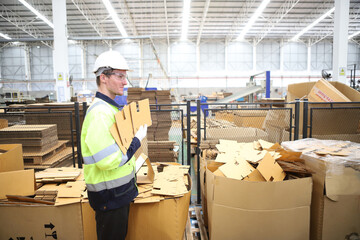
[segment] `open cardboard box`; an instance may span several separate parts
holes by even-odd
[[[0,149],[3,151],[0,155],[0,199],[5,199],[7,195],[18,195],[22,196],[33,195],[35,191],[35,178],[33,169],[29,170],[24,170],[23,156],[22,151],[22,144],[0,144]]]
[[[305,165],[315,173],[312,174],[313,182],[313,192],[311,206],[311,240],[328,240],[347,239],[353,233],[360,234],[360,174],[358,167],[360,163],[358,153],[360,148],[360,144],[333,140],[305,139],[300,140],[281,143],[284,147],[293,151],[299,151],[300,147],[303,151],[301,158],[305,160]],[[343,151],[347,151],[349,155],[343,156],[319,156],[312,151],[315,149],[333,149],[338,148],[342,146]]]
[[[219,139],[235,140],[239,142],[251,142],[259,139],[268,140],[268,134],[264,131],[260,129],[256,128],[235,127],[231,128],[222,128],[220,129],[210,128],[206,130],[206,140]]]
[[[302,82],[304,83],[289,84],[287,89],[287,93],[286,102],[292,102],[298,99],[307,98],[310,93],[317,82]],[[326,84],[317,85],[318,89],[327,91],[330,90],[328,84],[332,85],[336,89],[343,95],[352,102],[360,102],[360,93],[354,89],[340,82],[331,81]],[[347,129],[352,125],[353,119],[349,117],[343,117],[342,119],[343,121],[341,125],[337,124],[335,129],[339,129],[339,131],[346,131],[342,133],[346,133]],[[337,118],[338,112],[333,112],[331,116],[325,116],[321,119],[324,119],[323,123],[323,128],[329,130],[334,129],[333,121],[324,121],[328,119]],[[299,128],[301,134],[303,129],[303,104],[300,104]],[[310,108],[311,107],[330,107],[326,104],[311,104]],[[293,104],[287,106],[293,108],[293,114],[292,119],[295,120],[294,115],[295,113]],[[331,97],[336,101],[341,100],[341,98],[337,98]],[[308,123],[310,119],[310,114],[308,114]],[[312,101],[317,99],[311,98]],[[348,107],[352,105],[346,105]],[[327,133],[322,133],[326,135]],[[333,133],[328,133],[329,134]]]
[[[269,239],[308,239],[310,232],[310,207],[312,187],[312,179],[309,177],[277,182],[253,182],[236,180],[216,175],[214,173],[218,168],[217,163],[208,163],[206,169],[206,192],[210,238],[213,239]]]

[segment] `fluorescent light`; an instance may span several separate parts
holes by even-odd
[[[263,0],[259,7],[256,10],[242,31],[237,38],[237,40],[244,40],[244,38],[245,36],[252,26],[256,21],[266,7],[270,1],[271,0]]]
[[[8,40],[9,40],[13,39],[9,37],[9,36],[2,33],[0,33],[0,35],[3,39],[4,38]]]
[[[357,32],[356,32],[351,35],[349,35],[348,39],[350,40],[352,38],[360,34],[360,31],[359,31]]]
[[[291,39],[291,41],[297,41],[299,37],[316,25],[331,14],[333,11],[334,13],[335,7],[334,7],[328,11],[305,28]]]
[[[44,16],[40,13],[34,8],[24,0],[19,0],[19,2],[20,2],[26,7],[30,10],[38,17],[46,23],[52,28],[54,28],[54,27],[53,23],[52,23]]]
[[[117,14],[111,4],[109,0],[102,0],[108,12],[112,18],[112,19],[120,32],[121,33],[123,37],[128,37],[128,35],[126,31]]]
[[[190,6],[191,0],[184,0],[183,12],[182,19],[182,29],[181,40],[186,40],[187,38],[188,31],[188,27],[190,11]]]

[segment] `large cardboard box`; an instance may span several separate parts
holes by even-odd
[[[22,146],[21,144],[1,144],[0,146],[0,150],[2,150],[2,152],[0,155],[0,172],[5,172],[9,171],[22,170],[24,169]]]
[[[45,239],[43,240],[54,239],[81,240],[97,240],[96,231],[95,218],[90,218],[92,209],[87,202],[82,203],[79,201],[60,206],[38,205],[0,205],[0,239]]]
[[[256,182],[242,181],[214,175],[213,172],[216,168],[211,169],[207,168],[206,172],[207,204],[208,209],[210,238],[214,240],[219,239],[285,239],[283,240],[296,239],[303,240],[309,238],[310,230],[310,207],[312,186],[312,182],[311,178],[305,178],[276,182]]]
[[[319,156],[312,152],[307,151],[302,153],[302,157],[305,161],[305,163],[314,173],[312,174],[313,182],[313,192],[311,206],[311,240],[330,240],[347,239],[352,233],[356,233],[360,235],[360,172],[357,170],[359,165],[359,152],[360,144],[352,143],[355,150],[348,156],[344,157],[332,156]],[[337,141],[322,141],[315,139],[304,139],[296,141],[283,143],[283,146],[294,151],[299,151],[300,145],[303,149],[306,143],[309,148],[313,148],[321,141],[330,148],[338,144],[343,144],[349,142]]]
[[[346,236],[352,233],[356,233],[360,234],[360,172],[350,167],[343,166],[336,164],[329,164],[318,158],[307,155],[303,155],[306,165],[316,172],[313,175],[314,186],[313,184],[313,194],[311,210],[311,240],[329,240],[346,239]]]
[[[237,126],[242,127],[250,127],[262,129],[264,121],[267,115],[268,110],[236,110],[238,111],[234,111],[234,122]]]
[[[308,98],[309,95],[317,82],[305,82],[303,83],[289,84],[287,89],[287,93],[286,102],[292,102],[296,99]],[[329,131],[334,128],[343,133],[348,133],[349,126],[354,125],[354,119],[351,117],[342,116],[342,124],[335,123],[335,126],[333,121],[328,121],[328,119],[339,118],[339,112],[335,111],[329,116],[318,116],[322,119],[323,125],[322,124],[323,129],[328,129]],[[329,87],[328,84],[332,85],[336,89],[344,96],[352,102],[360,102],[360,93],[354,89],[342,83],[338,82],[327,82],[326,86]],[[299,125],[300,133],[302,133],[303,129],[303,104],[300,105]],[[331,105],[323,104],[311,104],[310,107],[328,107]],[[294,105],[292,104],[287,106],[293,109],[292,119],[294,122],[295,116]],[[332,134],[331,132],[320,133],[323,134]],[[310,120],[310,114],[308,114],[308,123]],[[338,98],[334,98],[334,100],[342,100]],[[317,99],[311,98],[310,100],[315,100]],[[348,107],[354,105],[346,105]],[[345,105],[341,105],[343,108]],[[358,104],[355,106],[359,106]],[[355,124],[357,126],[359,124]]]

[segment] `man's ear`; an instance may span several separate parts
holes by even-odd
[[[100,77],[100,83],[105,84],[106,84],[107,76],[105,74],[101,74]]]

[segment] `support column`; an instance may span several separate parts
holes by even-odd
[[[334,28],[333,51],[333,80],[341,82],[347,84],[346,74],[347,66],[347,61],[348,39],[348,35],[349,13],[349,6],[350,0],[335,0],[335,7]]]
[[[67,30],[66,7],[66,0],[52,0],[53,17],[54,31],[54,45],[53,58],[54,74],[56,81],[57,102],[63,102],[70,101],[70,87],[69,80],[68,51]]]
[[[309,74],[310,76],[311,68],[311,48],[310,39],[307,45],[307,71]]]
[[[31,67],[30,50],[30,46],[26,45],[25,48],[25,74],[27,85],[26,83],[27,92],[28,96],[31,89],[31,78],[32,80],[31,71]]]

